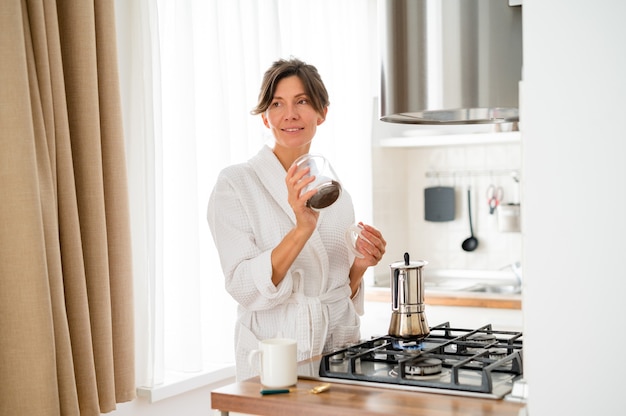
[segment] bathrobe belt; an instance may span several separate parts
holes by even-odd
[[[311,357],[322,353],[325,343],[329,327],[329,323],[328,308],[323,306],[330,304],[349,298],[351,293],[350,286],[346,285],[314,297],[305,296],[301,291],[296,292],[291,295],[288,302],[297,304],[296,337],[298,344],[300,348],[309,347],[309,353]]]

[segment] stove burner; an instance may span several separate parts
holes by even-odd
[[[329,360],[335,364],[340,363],[365,351],[370,348],[363,348],[356,346],[352,347],[346,347],[342,349],[336,350],[331,353]]]
[[[442,360],[435,358],[419,357],[413,360],[412,360],[410,364],[405,364],[405,374],[412,376],[424,376],[436,374],[440,373],[442,369]]]
[[[497,337],[493,334],[487,333],[477,333],[467,337],[467,339],[472,345],[467,347],[467,352],[474,354],[482,351],[486,346],[495,342]]]
[[[412,352],[416,352],[420,351],[424,348],[424,344],[422,340],[407,340],[394,338],[391,340],[391,344],[394,349],[403,351]]]
[[[423,381],[434,380],[439,380],[450,373],[450,370],[444,368],[440,373],[436,373],[429,375],[413,375],[405,374],[405,378],[409,380]],[[389,376],[394,378],[398,377],[397,367],[393,367],[389,372]]]
[[[483,345],[489,344],[495,341],[496,341],[496,337],[494,334],[484,333],[479,333],[472,335],[467,338],[469,342],[470,341]]]
[[[505,348],[490,348],[488,351],[490,359],[497,360],[504,358],[507,354],[507,349]]]
[[[345,352],[337,352],[330,356],[329,360],[330,362],[335,364],[340,363],[344,361],[346,355]]]

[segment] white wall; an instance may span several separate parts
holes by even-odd
[[[607,415],[624,414],[624,376],[626,364],[622,350],[626,337],[623,324],[626,277],[624,267],[626,224],[625,208],[626,198],[626,135],[623,122],[626,110],[626,49],[623,44],[626,37],[626,1],[525,0],[523,8],[524,30],[524,75],[521,110],[523,141],[522,155],[524,175],[523,250],[525,287],[523,297],[525,342],[524,365],[530,391],[529,412],[531,416],[555,415]]]
[[[219,415],[219,411],[211,409],[211,401],[210,399],[211,391],[224,385],[226,383],[217,383],[192,390],[185,393],[150,403],[147,397],[139,397],[131,402],[119,404],[116,410],[106,414],[113,416],[215,416]],[[235,380],[229,380],[226,384],[232,383]]]
[[[214,415],[210,405],[210,388],[200,388],[179,396],[150,404],[146,398],[140,398],[128,403],[119,404],[117,410],[108,414],[113,416],[166,416],[173,415],[196,416],[210,416]]]
[[[521,151],[519,143],[503,144],[476,144],[430,147],[402,148],[374,148],[374,218],[376,226],[383,230],[387,244],[387,253],[376,269],[376,280],[389,282],[389,263],[401,260],[404,252],[408,251],[412,258],[427,260],[429,264],[423,269],[427,280],[430,271],[435,269],[498,270],[521,260],[521,232],[499,232],[497,210],[490,215],[486,194],[490,185],[501,186],[504,191],[503,202],[519,202],[519,185],[515,183],[510,173],[521,169]],[[424,189],[433,186],[451,186],[455,188],[456,207],[454,220],[445,222],[426,221],[424,217]],[[467,187],[471,187],[473,230],[479,244],[475,251],[465,252],[462,248],[462,242],[470,236],[467,203]],[[436,178],[426,176],[435,172],[455,175]]]

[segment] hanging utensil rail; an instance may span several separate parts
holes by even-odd
[[[440,171],[427,171],[425,175],[428,178],[455,177],[466,177],[489,176],[511,176],[515,178],[519,179],[520,175],[519,170],[515,169],[482,169],[480,170],[462,170]]]

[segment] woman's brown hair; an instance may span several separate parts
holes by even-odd
[[[278,82],[284,78],[295,75],[302,81],[307,95],[317,113],[324,115],[324,109],[330,104],[326,88],[315,66],[308,64],[296,58],[292,58],[288,60],[281,59],[274,62],[270,68],[265,72],[256,107],[250,113],[256,115],[264,113],[269,107],[273,99]]]

